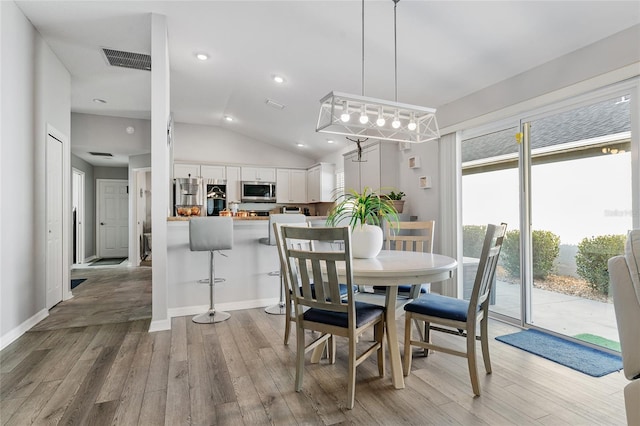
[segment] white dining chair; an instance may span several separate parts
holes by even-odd
[[[477,323],[480,322],[480,338],[484,363],[488,375],[492,372],[489,354],[488,327],[490,294],[504,237],[506,233],[506,224],[497,225],[488,224],[473,289],[470,300],[466,300],[429,293],[405,305],[404,376],[410,375],[412,356],[412,345],[424,349],[424,355],[428,356],[430,350],[438,351],[466,358],[474,395],[480,395],[480,387],[478,379],[476,360],[476,333]],[[431,339],[431,331],[442,332],[466,338],[466,351],[461,351],[451,347],[433,343]],[[418,340],[412,340],[411,325],[412,318],[424,322],[424,331]]]

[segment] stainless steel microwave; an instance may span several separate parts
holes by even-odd
[[[263,202],[276,203],[276,182],[249,181],[242,181],[241,183],[242,189],[241,202]]]

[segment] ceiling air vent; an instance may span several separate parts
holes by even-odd
[[[111,66],[115,66],[150,71],[151,69],[151,55],[146,54],[121,51],[105,48],[103,48],[102,50],[108,62]]]
[[[285,108],[285,105],[279,103],[271,99],[266,99],[265,103],[269,106],[276,109],[281,110]]]
[[[90,152],[88,153],[94,156],[107,157],[112,157],[114,156],[110,153],[98,152]]]

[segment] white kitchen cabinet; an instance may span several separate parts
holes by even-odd
[[[201,165],[200,169],[201,177],[204,179],[209,179],[226,180],[226,170],[225,166],[221,165]]]
[[[241,178],[240,167],[234,166],[227,166],[226,169],[226,197],[227,203],[235,201],[240,203],[241,197]]]
[[[398,179],[398,152],[397,145],[393,143],[383,143],[379,142],[367,146],[363,148],[361,161],[357,162],[357,151],[352,151],[344,155],[345,190],[354,189],[360,193],[365,186],[375,191],[382,189],[384,193],[397,187]]]
[[[276,186],[276,201],[279,203],[307,203],[307,173],[305,170],[289,169],[277,169]]]
[[[199,164],[190,164],[174,163],[174,178],[190,178],[188,177],[195,178],[200,177],[200,173],[201,173]]]
[[[320,163],[307,170],[307,200],[309,203],[324,202],[330,202],[334,201],[335,179],[335,169],[333,164],[325,163]]]
[[[276,168],[252,167],[241,167],[241,175],[242,181],[255,181],[272,182],[276,182]]]

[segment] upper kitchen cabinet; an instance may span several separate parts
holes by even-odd
[[[201,176],[200,165],[196,164],[188,164],[174,163],[174,168],[173,170],[174,178],[196,178]]]
[[[325,163],[321,163],[308,169],[307,174],[307,200],[309,203],[324,202],[333,202],[333,192],[335,188],[335,169],[333,164]]]
[[[249,167],[241,167],[241,181],[257,181],[272,182],[276,182],[276,168]]]
[[[203,179],[207,179],[226,180],[226,167],[218,165],[201,165],[200,170],[201,176]]]
[[[240,167],[236,166],[226,166],[226,197],[227,203],[235,201],[236,202],[240,202],[241,198],[241,178]]]
[[[276,190],[276,201],[279,203],[307,203],[307,174],[306,170],[288,169],[277,169]]]
[[[357,154],[357,150],[344,154],[344,166],[345,190],[354,189],[360,193],[366,186],[374,191],[385,188],[389,189],[397,187],[398,179],[398,149],[397,144],[388,142],[382,143],[378,142],[367,146],[363,148],[360,161],[358,161]]]

